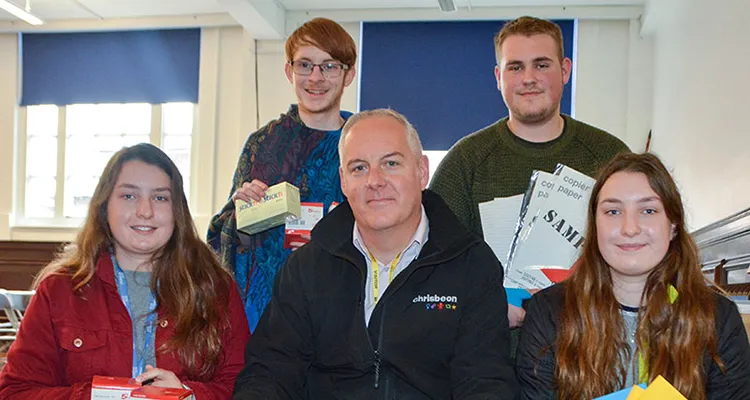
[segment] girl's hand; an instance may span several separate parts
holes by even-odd
[[[156,368],[150,365],[147,365],[144,372],[134,379],[139,383],[142,384],[147,381],[152,380],[151,386],[173,388],[184,388],[181,382],[173,372],[164,369]]]

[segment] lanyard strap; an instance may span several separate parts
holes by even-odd
[[[122,301],[131,318],[132,323],[133,349],[132,376],[134,378],[143,373],[145,369],[145,360],[146,350],[154,340],[156,315],[155,311],[156,305],[156,300],[152,292],[150,296],[148,308],[149,312],[146,318],[145,325],[145,330],[144,349],[139,352],[136,345],[136,328],[135,319],[139,316],[134,316],[131,310],[130,305],[127,286],[127,281],[124,272],[116,261],[114,254],[111,257],[114,267],[116,282],[119,294]]]
[[[374,299],[374,304],[377,304],[380,296],[379,289],[379,263],[372,253],[368,249],[368,254],[371,262],[373,274],[372,282]],[[392,282],[395,273],[396,267],[400,260],[403,252],[398,254],[394,260],[391,263],[389,267],[389,276],[388,285]]]
[[[638,383],[647,383],[649,376],[649,368],[646,360],[643,354],[649,350],[646,343],[646,348],[638,352]],[[674,304],[678,297],[678,292],[674,286],[670,284],[667,289],[668,300],[670,304]]]

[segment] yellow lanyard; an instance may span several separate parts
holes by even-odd
[[[644,352],[648,352],[648,348],[646,343],[646,348],[638,352],[638,367],[639,371],[638,383],[647,383],[649,377],[649,373],[648,366],[646,360],[644,356]],[[670,284],[667,289],[668,299],[671,305],[676,301],[678,297],[678,293],[675,287]]]
[[[377,304],[380,296],[379,291],[379,264],[377,260],[372,253],[368,249],[368,254],[371,262],[373,274],[372,282],[374,299],[374,304]],[[389,279],[388,284],[390,284],[394,277],[396,266],[400,260],[402,253],[399,253],[396,257],[391,263],[389,267]]]

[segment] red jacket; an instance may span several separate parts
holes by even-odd
[[[90,399],[92,376],[97,375],[131,377],[133,346],[131,319],[118,293],[112,264],[109,254],[102,254],[97,263],[94,276],[81,295],[73,295],[71,277],[63,276],[51,276],[42,282],[27,309],[17,336],[7,355],[7,364],[0,375],[0,399]],[[172,371],[186,385],[194,391],[196,399],[229,399],[232,394],[236,377],[244,365],[244,350],[250,335],[245,313],[237,289],[233,286],[227,311],[232,329],[226,330],[222,338],[223,348],[221,363],[212,377],[199,381],[190,381],[176,355],[156,353],[156,367]],[[157,349],[174,334],[174,321],[159,314],[159,324],[156,330],[155,343]]]

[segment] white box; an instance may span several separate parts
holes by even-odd
[[[148,386],[140,386],[133,378],[98,376],[93,376],[92,383],[91,400],[128,400],[132,399],[147,400],[182,400],[187,399],[193,394],[192,390],[180,388],[167,388]]]
[[[291,247],[291,242],[301,242],[306,243],[309,241],[304,238],[310,235],[313,228],[323,217],[323,203],[313,203],[303,202],[301,205],[301,214],[299,218],[286,222],[285,227],[285,234],[284,247],[287,248]]]
[[[133,390],[141,387],[133,378],[118,377],[94,376],[92,382],[91,400],[127,400],[131,398],[130,394]]]

